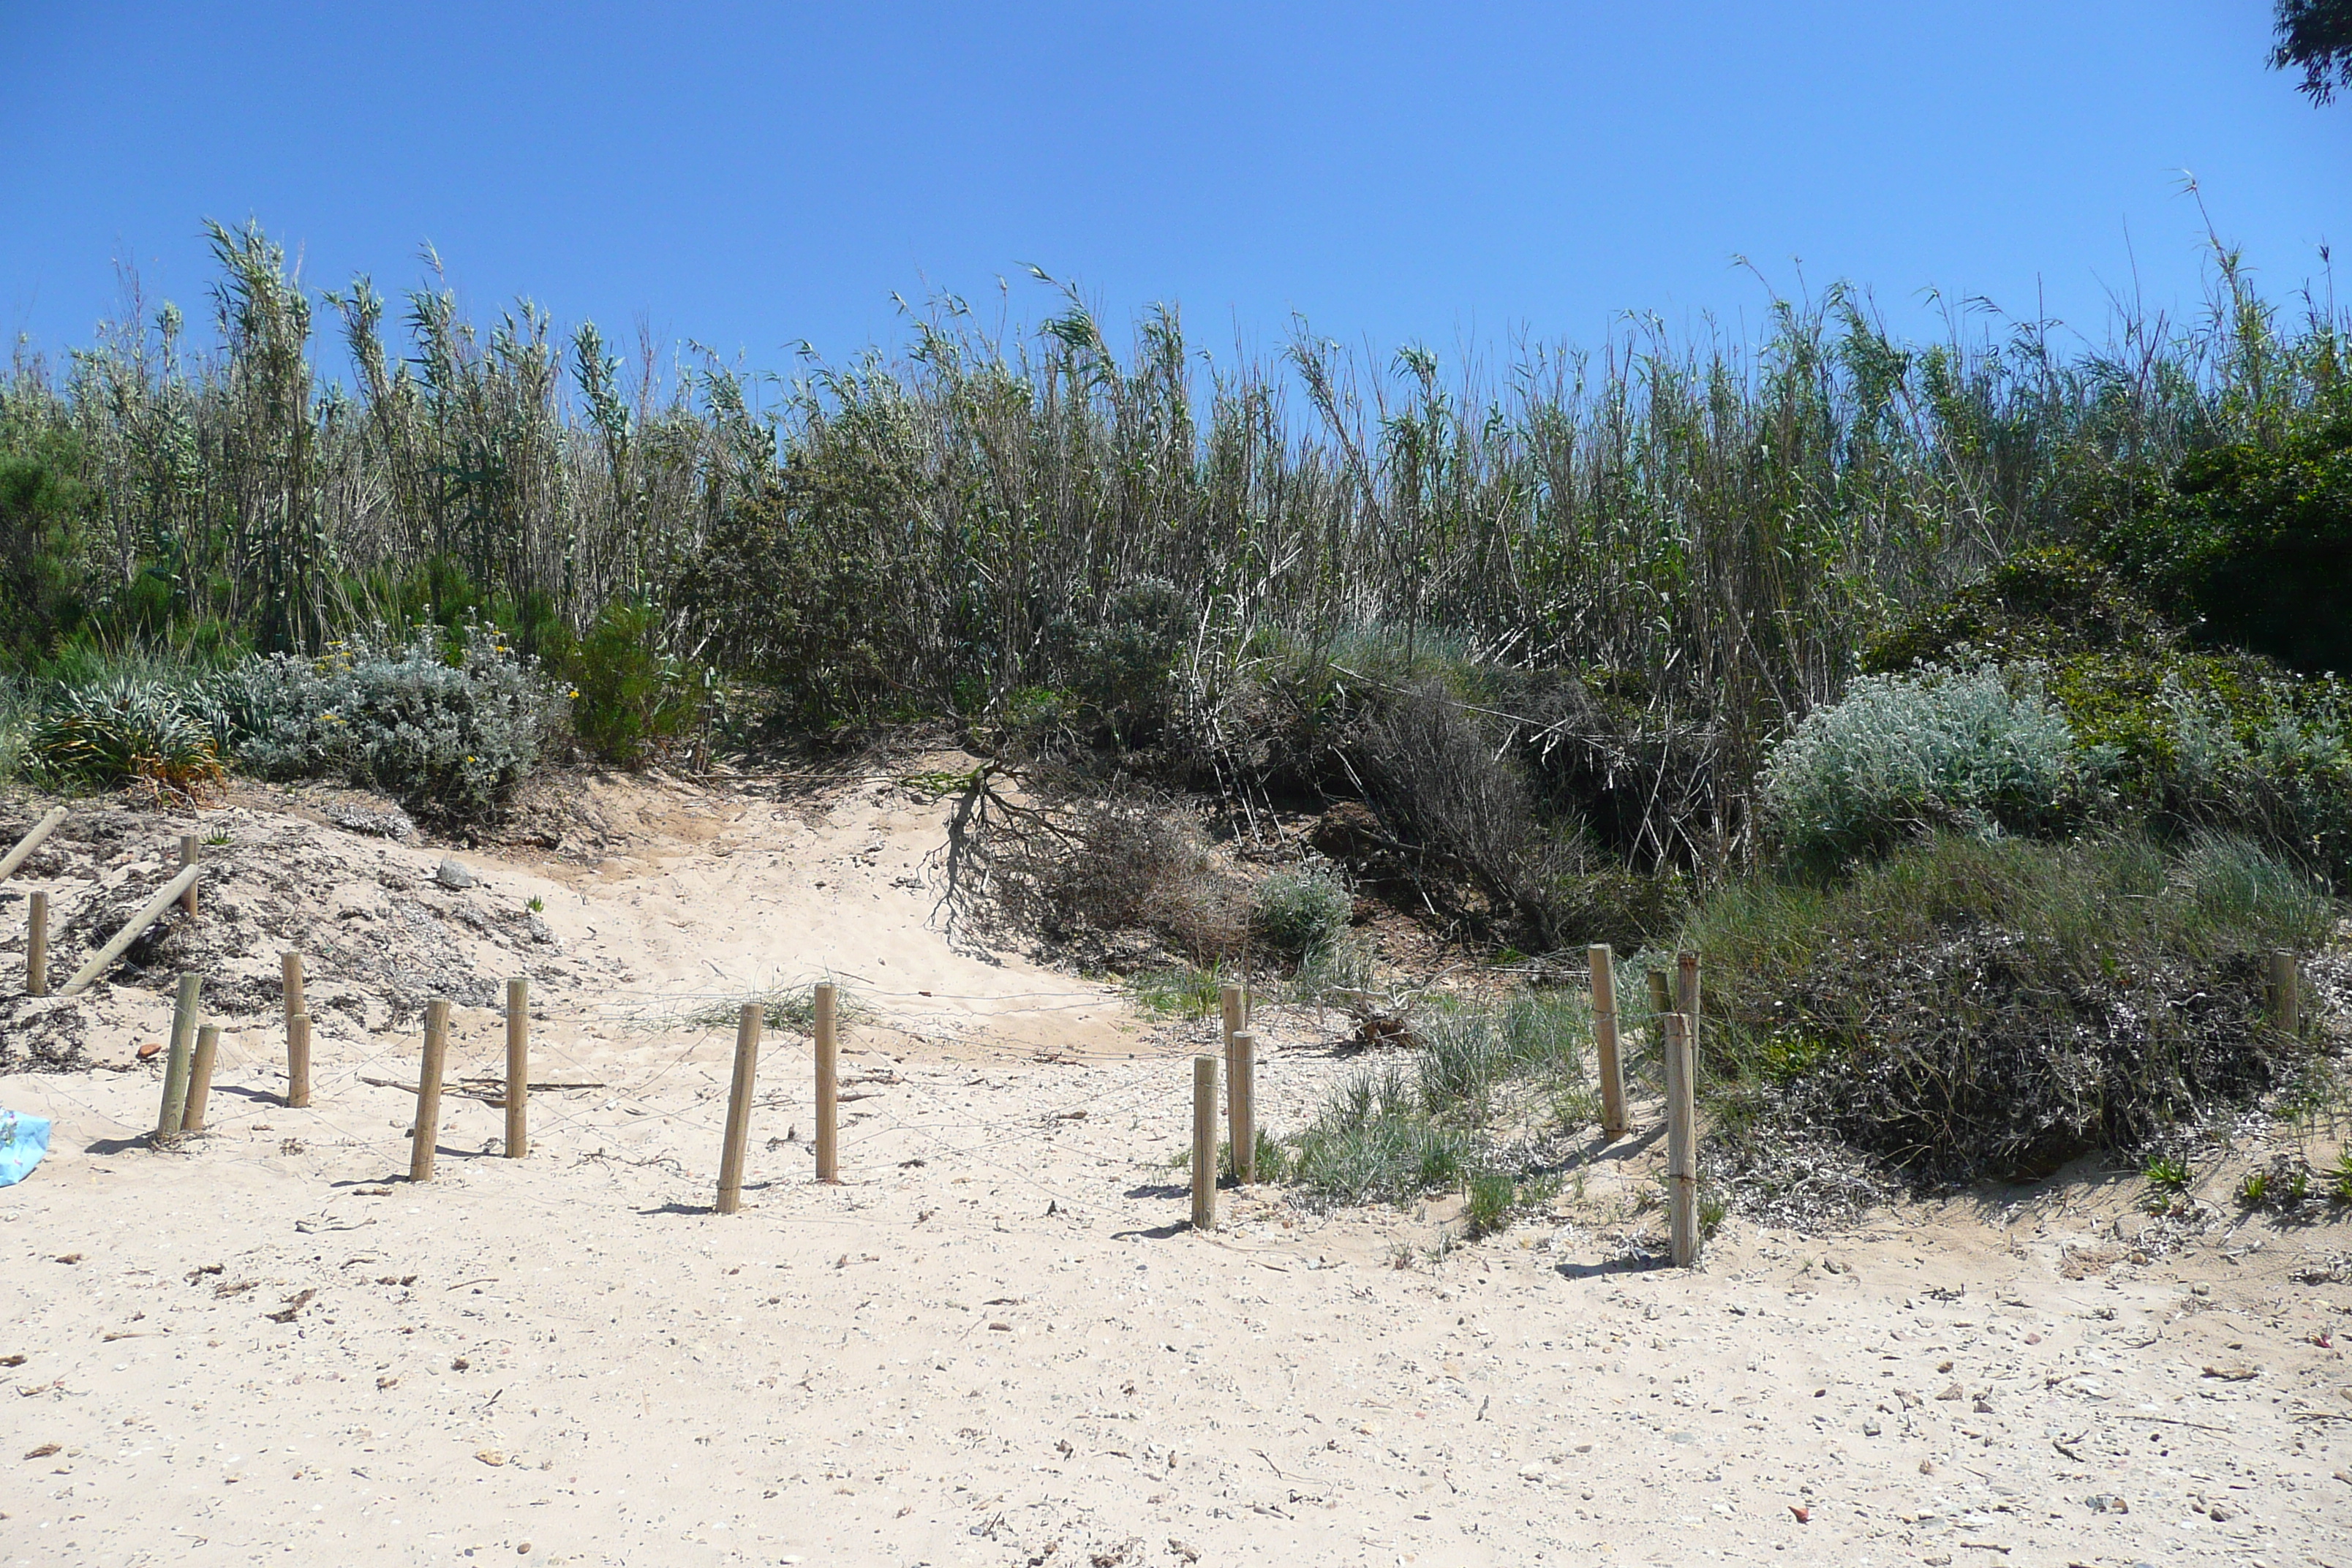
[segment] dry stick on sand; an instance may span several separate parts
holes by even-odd
[[[281,954],[282,996],[287,1038],[289,1084],[285,1102],[289,1108],[307,1107],[310,1102],[309,1022],[305,1000],[303,962],[299,952],[289,952]]]
[[[829,982],[817,984],[814,991],[814,1066],[815,1112],[815,1179],[822,1184],[838,1183],[838,1098],[835,986]]]
[[[1217,1163],[1216,1157],[1218,1064],[1216,1057],[1202,1055],[1193,1058],[1193,1131],[1192,1162],[1192,1226],[1199,1231],[1215,1229]]]
[[[1591,980],[1591,1003],[1598,1071],[1603,1110],[1603,1133],[1612,1140],[1625,1135],[1627,1126],[1615,999],[1612,951],[1607,944],[1592,944],[1587,950]]]
[[[434,1180],[437,1125],[450,1005],[445,998],[435,998],[427,1002],[413,1139],[410,1181],[423,1183]]]
[[[5,881],[63,821],[68,814],[66,807],[60,805],[53,808],[28,830],[5,858],[0,859],[0,881]]]
[[[720,1173],[715,1208],[721,1215],[739,1211],[764,1005],[758,1002],[743,1003],[739,1014],[739,1026],[723,1146]]]
[[[1232,1150],[1233,1174],[1238,1184],[1251,1184],[1255,1181],[1255,1031],[1244,1028],[1232,1036],[1228,1067],[1231,1074],[1229,1137]]]
[[[48,894],[45,891],[35,891],[30,896],[28,905],[26,994],[37,997],[47,995],[47,936]]]
[[[121,955],[165,910],[196,881],[202,867],[185,867],[148,902],[119,932],[69,980],[59,994],[69,997],[79,994],[108,969]]]
[[[507,1063],[505,1157],[520,1158],[528,1154],[527,1117],[529,1047],[528,987],[527,979],[519,977],[508,981],[506,1025]]]
[[[193,1061],[193,1041],[200,1005],[202,976],[184,973],[178,981],[165,1079],[155,1137],[159,1144],[178,1135],[184,1112]]]
[[[215,1060],[220,1030],[217,1025],[208,1023],[199,1026],[192,1061],[190,1080],[179,1130],[184,1133],[204,1131],[211,1081]]]
[[[1691,1268],[1696,1263],[1699,1248],[1696,1206],[1696,1148],[1691,1019],[1680,1012],[1666,1015],[1664,1052],[1668,1127],[1667,1163],[1673,1262],[1676,1268]]]
[[[179,837],[179,864],[183,869],[196,867],[200,861],[199,840],[195,834],[184,834]],[[199,898],[196,884],[192,880],[181,897],[183,910],[192,919],[199,913]]]

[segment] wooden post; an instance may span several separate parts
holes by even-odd
[[[1594,1037],[1602,1107],[1602,1131],[1607,1139],[1621,1137],[1628,1131],[1615,1001],[1612,950],[1608,944],[1591,944],[1588,950]]]
[[[434,1180],[438,1117],[450,1005],[445,998],[435,998],[427,1002],[414,1127],[410,1181],[423,1183]]]
[[[1233,1037],[1229,1066],[1232,1080],[1228,1092],[1230,1105],[1229,1131],[1233,1173],[1237,1183],[1250,1184],[1255,1181],[1255,1030],[1244,1029]]]
[[[744,1003],[739,1012],[739,1026],[716,1207],[718,1214],[731,1214],[739,1211],[763,1012],[761,1002]]]
[[[2269,954],[2269,1009],[2273,1023],[2282,1031],[2291,1035],[2299,1033],[2300,1016],[2299,975],[2295,956],[2291,951],[2280,950]]]
[[[508,982],[506,1025],[507,1062],[505,1157],[512,1159],[522,1158],[528,1153],[527,1112],[529,1056],[528,982],[519,976]]]
[[[200,1003],[202,977],[194,974],[183,974],[178,981],[163,1099],[155,1137],[160,1143],[177,1135],[182,1124],[193,1064],[193,1045]]]
[[[1220,985],[1221,1025],[1220,1045],[1226,1084],[1227,1115],[1229,1121],[1233,1109],[1234,1050],[1234,1042],[1235,1036],[1248,1026],[1247,1016],[1248,997],[1245,986],[1236,982]]]
[[[197,867],[199,863],[199,839],[195,834],[184,834],[179,837],[179,864],[183,870]],[[181,896],[181,904],[185,914],[192,919],[198,915],[199,897],[196,880],[192,879]]]
[[[219,1034],[218,1025],[205,1024],[199,1026],[192,1063],[190,1079],[180,1130],[183,1133],[203,1131],[208,1103],[209,1089],[216,1055]]]
[[[15,872],[67,816],[67,808],[61,805],[53,808],[26,834],[0,862],[0,881],[4,881]]]
[[[1197,1230],[1210,1230],[1215,1227],[1217,1163],[1216,1152],[1218,1114],[1218,1061],[1214,1056],[1202,1055],[1193,1058],[1193,1131],[1192,1162],[1192,1226]]]
[[[286,1031],[289,1082],[285,1103],[289,1108],[301,1108],[310,1105],[310,1025],[305,999],[303,961],[299,952],[290,952],[281,954],[282,1002]]]
[[[836,987],[830,982],[818,984],[814,990],[815,1135],[815,1179],[822,1184],[838,1183],[838,1101],[836,1025]]]
[[[1695,951],[1685,950],[1678,952],[1676,958],[1676,980],[1673,1010],[1686,1016],[1693,1050],[1696,1049],[1698,1026],[1701,1013],[1700,995],[1700,954]]]
[[[296,1013],[287,1020],[288,1083],[285,1103],[288,1108],[307,1108],[310,1103],[310,1019],[307,1013]]]
[[[1664,1052],[1668,1126],[1667,1164],[1673,1263],[1680,1268],[1695,1266],[1698,1254],[1696,1136],[1695,1116],[1695,1070],[1689,1016],[1678,1012],[1666,1015]]]
[[[195,881],[201,868],[186,868],[155,895],[128,923],[66,984],[59,994],[67,997],[79,994],[112,964],[119,956]]]
[[[1659,1038],[1663,1038],[1663,1016],[1673,1010],[1666,974],[1661,970],[1654,968],[1647,973],[1647,984],[1652,1010],[1660,1018],[1654,1027]]]
[[[47,891],[34,891],[29,897],[27,940],[27,995],[47,996],[47,935],[48,895]]]

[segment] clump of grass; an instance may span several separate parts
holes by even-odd
[[[1524,1163],[1526,1142],[1509,1142],[1509,1133],[1549,1132],[1591,1102],[1581,1074],[1591,1020],[1581,1000],[1547,993],[1522,993],[1494,1007],[1443,998],[1424,1005],[1414,1020],[1414,1044],[1402,1058],[1364,1064],[1335,1086],[1313,1121],[1286,1143],[1288,1177],[1320,1200],[1334,1203],[1387,1202],[1459,1187],[1466,1194],[1465,1226],[1473,1235],[1493,1228],[1518,1208],[1546,1200],[1557,1188]]]
[[[58,688],[32,723],[26,750],[43,773],[56,781],[107,787],[128,784],[165,799],[195,800],[226,775],[217,737],[198,714],[187,693],[162,681],[120,672],[93,681]]]
[[[1126,988],[1135,1005],[1157,1016],[1198,1019],[1219,1016],[1223,987],[1230,979],[1223,965],[1202,966],[1181,963],[1174,966],[1139,973],[1127,978]]]
[[[2160,1154],[2150,1157],[2143,1168],[2143,1177],[2157,1193],[2171,1196],[2186,1191],[2192,1178],[2191,1171],[2184,1158],[2170,1154]]]
[[[815,981],[794,985],[782,985],[740,995],[707,1000],[691,1009],[686,1022],[707,1029],[735,1026],[744,1004],[760,1003],[765,1026],[811,1035],[815,1023]],[[854,992],[835,983],[835,1017],[837,1027],[846,1027],[872,1017],[872,1010]]]

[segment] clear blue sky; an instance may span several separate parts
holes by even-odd
[[[2201,220],[2179,186],[2193,169],[2222,237],[2243,247],[2273,295],[2324,279],[2318,247],[2352,235],[2352,101],[2316,110],[2265,65],[2270,0],[1686,5],[52,5],[0,0],[8,123],[0,181],[0,330],[55,353],[115,310],[118,258],[197,318],[209,279],[198,223],[257,216],[323,289],[366,270],[387,293],[418,282],[417,246],[429,238],[478,316],[519,292],[625,338],[638,321],[780,370],[803,338],[832,358],[898,336],[890,295],[943,288],[991,301],[1002,275],[1023,318],[1051,304],[1022,264],[1076,279],[1116,318],[1168,299],[1208,346],[1277,344],[1294,311],[1348,342],[1496,344],[1517,333],[1593,343],[1625,310],[1752,325],[1767,296],[1731,259],[1744,254],[1780,288],[1851,279],[1916,331],[1927,287],[2095,327],[2114,290],[2178,311],[2199,301]]]

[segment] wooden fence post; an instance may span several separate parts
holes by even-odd
[[[1674,1011],[1667,977],[1663,970],[1654,968],[1647,972],[1647,986],[1653,1013],[1658,1017],[1654,1032],[1659,1039],[1663,1039],[1664,1016]]]
[[[179,864],[183,870],[197,867],[200,859],[199,840],[195,834],[184,834],[179,837]],[[199,893],[196,880],[192,879],[181,896],[181,903],[184,913],[193,920],[199,912]]]
[[[1229,1131],[1233,1173],[1237,1183],[1251,1184],[1255,1181],[1255,1033],[1251,1029],[1243,1029],[1233,1037],[1229,1070],[1233,1078],[1228,1092],[1230,1107]]]
[[[1588,950],[1594,1037],[1602,1107],[1602,1131],[1608,1139],[1619,1138],[1628,1131],[1615,1000],[1612,950],[1608,944],[1591,944]]]
[[[1696,1263],[1699,1248],[1697,1213],[1697,1168],[1695,1110],[1695,1065],[1689,1016],[1672,1012],[1665,1018],[1665,1072],[1668,1122],[1667,1170],[1669,1185],[1672,1257],[1675,1268],[1690,1268]]]
[[[1215,1227],[1217,1165],[1218,1061],[1214,1056],[1202,1055],[1193,1058],[1193,1129],[1192,1167],[1192,1226],[1197,1230],[1210,1230]]]
[[[200,1004],[202,976],[184,973],[178,981],[163,1099],[155,1137],[159,1143],[176,1136],[182,1125],[193,1062],[193,1046]]]
[[[833,983],[820,983],[814,988],[814,1067],[815,1110],[815,1180],[826,1184],[838,1183],[838,1100],[836,1017],[836,988]]]
[[[285,1100],[287,1108],[307,1108],[310,1103],[310,1019],[307,1013],[296,1013],[287,1020],[288,1087]]]
[[[2272,1020],[2281,1031],[2292,1035],[2299,1033],[2300,1018],[2299,973],[2295,956],[2291,951],[2280,950],[2271,953],[2269,959],[2269,1009]]]
[[[411,1182],[429,1182],[434,1179],[438,1120],[450,1005],[445,998],[434,998],[427,1002],[425,1018],[425,1034],[416,1100],[410,1176]]]
[[[209,1089],[216,1056],[219,1033],[219,1026],[207,1023],[199,1026],[192,1063],[190,1079],[180,1130],[183,1133],[203,1131],[208,1105]]]
[[[1234,1076],[1234,1039],[1238,1033],[1248,1027],[1248,997],[1245,986],[1238,983],[1227,983],[1220,985],[1220,1047],[1226,1084],[1227,1117],[1231,1118]]]
[[[739,1211],[764,1006],[761,1002],[749,1002],[740,1007],[716,1210],[722,1215]]]
[[[1701,956],[1696,951],[1684,950],[1676,954],[1676,977],[1673,1010],[1686,1016],[1692,1049],[1696,1052],[1701,1011]]]
[[[49,896],[44,889],[30,893],[28,907],[26,991],[29,996],[47,996],[47,926]]]
[[[281,953],[281,994],[287,1039],[289,1086],[285,1104],[289,1108],[306,1107],[310,1104],[309,1065],[309,1023],[304,994],[304,974],[302,956],[294,951]],[[301,1020],[298,1067],[297,1018]]]
[[[506,1026],[507,1064],[505,1157],[523,1158],[528,1152],[527,1114],[529,1052],[528,983],[526,978],[517,977],[508,982]]]

